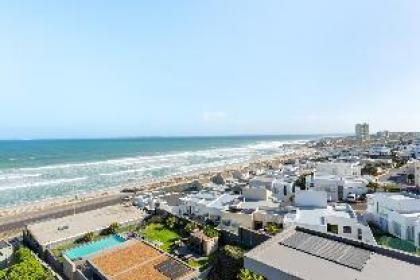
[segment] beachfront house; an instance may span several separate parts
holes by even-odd
[[[368,225],[358,218],[351,206],[347,204],[341,203],[327,204],[327,192],[309,190],[296,193],[295,200],[295,207],[285,214],[283,222],[284,227],[287,228],[294,226],[298,226],[322,232],[326,232],[353,239],[362,241],[371,244],[376,244],[374,237]]]
[[[417,247],[420,248],[420,196],[413,194],[404,193],[399,194],[391,193],[375,193],[367,196],[367,205],[368,203],[366,218],[378,226],[380,229],[401,239],[409,241]]]
[[[341,176],[328,174],[328,175],[315,173],[317,174],[308,175],[306,178],[306,189],[316,190],[328,192],[328,201],[334,202],[343,201],[347,198],[349,194],[355,194],[359,196],[366,194],[368,190],[367,186],[369,182],[368,180],[362,177],[352,176]]]
[[[316,172],[319,174],[324,174],[340,176],[361,176],[361,167],[359,163],[360,162],[320,162],[316,164]]]

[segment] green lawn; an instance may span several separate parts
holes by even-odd
[[[163,246],[160,246],[161,249],[168,252],[170,251],[170,247],[174,244],[174,242],[180,239],[180,235],[175,231],[168,228],[164,225],[159,223],[154,223],[147,225],[147,227],[143,230],[143,234],[145,238],[153,241],[161,242]]]

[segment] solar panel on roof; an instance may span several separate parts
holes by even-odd
[[[157,270],[163,274],[167,277],[173,280],[174,280],[178,279],[186,274],[190,271],[188,267],[177,261],[172,259],[169,259],[155,266]]]
[[[279,244],[313,255],[339,264],[353,269],[362,270],[364,265],[370,257],[370,252],[366,250],[332,240],[302,232],[296,232],[284,240]]]

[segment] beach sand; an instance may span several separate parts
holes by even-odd
[[[298,148],[286,155],[262,156],[247,162],[223,166],[223,167],[202,170],[181,175],[176,175],[165,178],[161,180],[155,180],[135,182],[122,186],[110,188],[103,190],[80,194],[76,197],[63,197],[44,200],[14,207],[9,207],[4,209],[0,209],[0,225],[13,221],[30,217],[61,209],[89,204],[94,208],[96,203],[99,207],[103,201],[114,199],[118,196],[121,196],[122,190],[133,190],[144,191],[159,190],[175,186],[189,184],[195,180],[197,180],[202,183],[206,183],[210,181],[211,177],[219,173],[227,177],[235,171],[242,171],[260,168],[265,168],[270,165],[278,165],[287,160],[303,158],[313,155],[315,150],[303,146]]]

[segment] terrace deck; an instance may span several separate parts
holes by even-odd
[[[173,262],[177,269],[183,273],[176,275],[175,279],[173,275],[169,276],[157,269],[163,264],[167,264],[172,259],[168,256],[143,242],[135,240],[130,240],[120,247],[108,251],[92,257],[89,261],[94,268],[107,279],[124,280],[149,280],[154,279],[158,280],[181,279],[194,271],[183,264],[175,260]],[[180,265],[185,269],[179,270]]]

